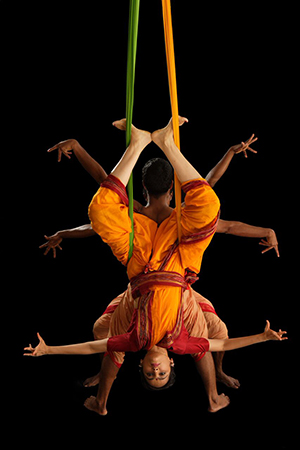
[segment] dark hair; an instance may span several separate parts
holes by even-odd
[[[173,386],[176,380],[176,376],[175,371],[173,366],[172,365],[168,382],[163,386],[159,388],[153,386],[149,384],[143,372],[142,368],[140,368],[139,373],[140,371],[141,382],[143,387],[148,390],[156,391],[160,391],[166,389],[167,389],[172,386]]]
[[[149,194],[157,198],[168,191],[171,186],[173,179],[173,168],[169,162],[161,158],[153,158],[147,162],[144,166],[142,170],[142,179],[145,186]]]

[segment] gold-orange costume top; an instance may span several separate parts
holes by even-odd
[[[219,199],[206,181],[202,178],[189,181],[182,184],[182,188],[185,193],[185,205],[182,209],[181,215],[182,238],[180,243],[177,242],[177,232],[176,209],[159,225],[147,216],[134,212],[134,244],[132,257],[128,263],[129,241],[129,235],[131,231],[131,223],[128,214],[128,200],[125,188],[121,181],[113,175],[109,175],[93,198],[89,208],[89,215],[93,229],[100,235],[104,242],[109,244],[114,254],[121,263],[127,266],[127,271],[132,291],[132,295],[136,300],[136,309],[130,328],[135,330],[138,341],[138,348],[151,349],[155,344],[169,348],[179,339],[183,329],[182,314],[182,293],[196,277],[200,270],[203,254],[209,244],[216,229],[220,206]]]

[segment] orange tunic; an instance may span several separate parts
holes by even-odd
[[[97,192],[93,198],[89,208],[89,215],[93,229],[100,235],[103,241],[109,244],[114,254],[121,263],[127,266],[127,272],[130,279],[145,271],[153,272],[158,270],[177,238],[176,210],[159,225],[148,217],[138,213],[134,213],[134,244],[133,255],[128,263],[129,241],[129,235],[131,231],[131,223],[128,215],[127,196],[125,188],[118,178],[110,175]],[[215,230],[220,206],[219,199],[205,180],[201,178],[184,183],[181,188],[186,192],[185,205],[181,213],[182,240],[165,266],[164,271],[176,272],[184,278],[186,269],[198,273],[200,270],[203,254],[210,242]],[[151,348],[162,340],[167,333],[174,328],[181,305],[182,287],[168,287],[159,285],[150,287],[154,292],[151,308],[151,338],[147,348]]]

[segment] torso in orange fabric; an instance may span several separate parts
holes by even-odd
[[[128,263],[129,237],[131,225],[128,215],[128,208],[124,202],[123,196],[103,184],[95,195],[90,205],[89,212],[92,227],[111,248],[114,254],[120,262],[127,266],[127,271],[129,279],[143,272],[147,266],[148,271],[157,271],[165,257],[177,238],[176,210],[159,225],[148,217],[138,213],[134,213],[134,248],[132,257]],[[186,192],[185,205],[181,213],[182,240],[163,270],[176,272],[184,276],[186,268],[198,274],[200,270],[203,254],[209,244],[213,234],[205,233],[205,229],[216,223],[220,205],[218,198],[205,180],[201,179],[192,182],[184,183],[182,187],[189,186]],[[155,286],[150,289],[154,291],[151,313],[152,319],[151,343],[150,348],[161,340],[167,332],[173,329],[181,303],[181,288]]]

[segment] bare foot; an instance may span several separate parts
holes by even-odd
[[[217,373],[216,378],[218,382],[221,382],[226,385],[226,386],[234,389],[238,389],[240,386],[240,382],[236,379],[227,375],[223,372],[219,373]]]
[[[152,139],[160,148],[165,144],[171,139],[173,140],[173,130],[172,117],[169,122],[165,128],[157,130],[152,133]],[[179,126],[180,126],[185,123],[188,122],[188,119],[183,117],[179,116]]]
[[[131,144],[139,142],[138,143],[143,145],[144,147],[150,143],[152,139],[151,137],[151,133],[147,131],[138,129],[133,125],[132,124],[131,133]],[[126,119],[122,119],[113,122],[112,125],[121,130],[125,131],[126,129]]]
[[[84,403],[84,406],[91,411],[95,412],[100,415],[103,416],[107,415],[107,413],[108,413],[106,408],[102,408],[97,400],[95,396],[90,396],[92,397],[87,398]]]
[[[83,384],[85,388],[86,387],[90,387],[98,385],[100,380],[100,371],[99,373],[93,376],[86,379]]]
[[[208,412],[214,413],[226,407],[230,404],[230,398],[223,393],[220,395],[217,396],[219,397],[210,400],[209,403]]]

